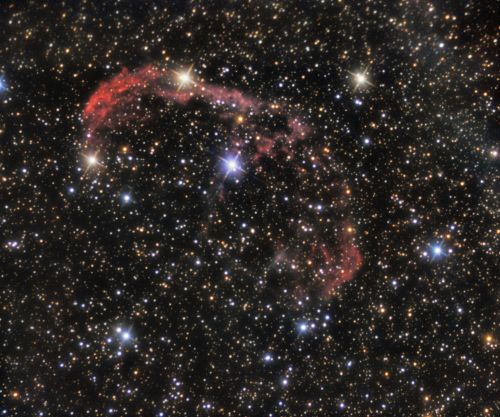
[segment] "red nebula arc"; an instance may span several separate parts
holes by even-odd
[[[99,130],[114,127],[117,121],[115,117],[118,111],[133,103],[143,95],[150,95],[183,105],[193,98],[198,97],[216,106],[227,107],[226,116],[233,117],[237,114],[244,113],[258,114],[266,110],[272,113],[278,113],[273,107],[279,107],[247,95],[236,89],[219,86],[206,83],[193,85],[189,90],[179,91],[169,83],[169,73],[165,70],[159,70],[150,65],[148,65],[132,72],[125,68],[117,75],[108,81],[102,82],[90,98],[83,111],[83,118],[88,139],[94,138]],[[288,133],[279,132],[269,137],[261,135],[255,135],[255,143],[257,152],[253,159],[257,159],[263,155],[274,156],[273,146],[278,142],[282,144],[281,150],[289,154],[294,143],[304,139],[310,131],[310,127],[297,116],[290,116],[287,123]],[[233,146],[240,146],[237,136],[231,138]]]
[[[199,98],[216,107],[221,107],[221,118],[235,118],[242,115],[277,114],[287,117],[287,132],[259,134],[257,125],[249,119],[245,123],[253,138],[254,153],[250,158],[256,163],[262,156],[273,157],[280,151],[287,155],[290,161],[294,155],[293,145],[309,136],[312,129],[300,116],[283,106],[267,102],[245,94],[237,89],[205,83],[197,83],[189,86],[189,89],[179,91],[171,80],[171,72],[165,69],[158,69],[150,64],[132,72],[125,68],[111,79],[101,83],[88,100],[83,111],[83,119],[87,144],[99,139],[101,133],[116,126],[119,120],[123,120],[126,110],[144,96],[148,95],[185,106],[193,98]],[[320,254],[317,274],[320,278],[323,296],[330,296],[335,289],[352,278],[361,265],[362,259],[351,235],[344,233],[337,244],[332,247],[325,244],[312,243],[312,251]],[[232,131],[228,141],[234,149],[248,146],[248,142],[243,141]],[[128,115],[128,119],[140,117]]]
[[[320,271],[324,278],[323,291],[323,295],[327,296],[331,295],[333,291],[344,283],[351,280],[362,264],[362,258],[358,249],[346,232],[343,233],[341,243],[336,248],[336,252],[332,251],[329,247],[323,244],[319,247],[322,255],[323,265]]]
[[[159,78],[159,73],[148,66],[133,73],[131,73],[125,68],[117,75],[110,80],[101,83],[97,89],[92,95],[86,105],[83,112],[83,116],[88,135],[93,134],[99,129],[112,126],[115,122],[113,115],[116,109],[132,102],[150,89],[153,82]]]

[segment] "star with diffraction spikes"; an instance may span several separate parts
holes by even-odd
[[[354,91],[355,91],[360,88],[367,86],[374,86],[374,84],[370,82],[368,75],[369,68],[367,68],[361,71],[355,72],[348,71],[350,75],[351,74],[353,78],[354,86]]]
[[[177,91],[179,91],[184,88],[190,85],[195,85],[193,78],[191,73],[193,68],[193,64],[185,71],[177,71],[173,70],[171,71],[175,74],[178,85]]]

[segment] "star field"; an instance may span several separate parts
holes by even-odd
[[[0,416],[499,416],[498,241],[500,235],[498,190],[498,31],[494,2],[482,1],[171,1],[116,1],[6,2],[0,8],[0,202]]]

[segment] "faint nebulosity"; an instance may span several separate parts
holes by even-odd
[[[494,1],[263,1],[114,1],[5,1],[0,7],[0,236],[1,330],[0,407],[1,416],[494,416],[500,413],[498,381],[499,225],[498,177],[498,16]]]

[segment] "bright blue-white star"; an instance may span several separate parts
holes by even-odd
[[[304,322],[301,322],[297,324],[297,329],[299,334],[304,334],[309,330],[309,326],[308,324]]]
[[[131,202],[132,200],[132,198],[130,194],[128,193],[124,193],[123,195],[122,193],[121,199],[124,204],[127,204]]]
[[[446,250],[441,241],[440,243],[429,244],[430,248],[429,251],[424,251],[424,256],[429,257],[433,260],[436,260],[441,258],[447,255],[448,254],[453,253],[451,249]]]
[[[122,329],[121,327],[118,327],[116,330],[122,342],[127,342],[132,339],[132,335],[129,330]]]
[[[233,156],[235,155],[230,155],[224,158],[220,157],[221,161],[222,159],[223,166],[222,168],[224,172],[226,178],[229,176],[237,176],[240,172],[244,172],[242,165],[239,159],[239,155]]]
[[[434,256],[440,256],[442,253],[443,252],[441,247],[438,245],[436,245],[432,247],[432,251]]]
[[[226,167],[229,173],[230,172],[237,172],[239,168],[239,165],[236,159],[231,159],[227,161],[226,162]]]

